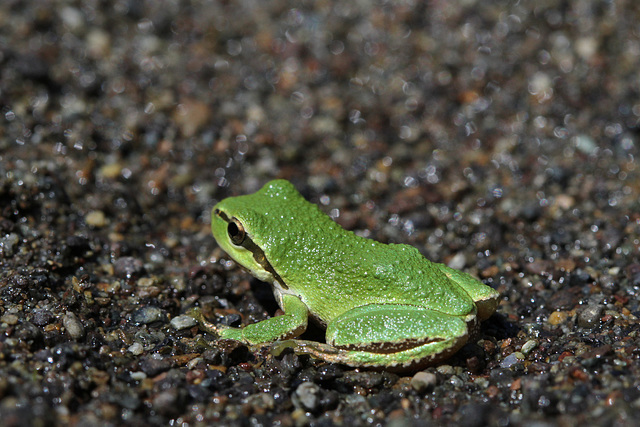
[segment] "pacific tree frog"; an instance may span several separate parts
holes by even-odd
[[[315,205],[308,202],[287,180],[273,180],[253,194],[223,199],[212,210],[212,232],[219,245],[237,262],[259,279],[272,285],[274,296],[285,314],[239,328],[213,325],[200,319],[202,328],[227,339],[234,339],[252,345],[297,337],[305,331],[310,316],[326,327],[326,343],[297,340],[284,341],[284,345],[324,360],[359,367],[411,369],[439,361],[450,356],[463,346],[480,321],[489,318],[497,308],[500,293],[467,274],[428,260],[414,247],[402,244],[385,244],[361,237],[343,229]]]

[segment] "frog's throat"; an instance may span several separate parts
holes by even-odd
[[[247,233],[243,241],[240,245],[251,253],[256,263],[262,267],[266,271],[272,275],[274,281],[278,283],[283,290],[288,290],[288,287],[277,272],[275,270],[268,260],[263,250],[257,245],[253,241],[250,235]],[[231,222],[228,216],[222,211],[217,211],[217,215],[227,223]]]

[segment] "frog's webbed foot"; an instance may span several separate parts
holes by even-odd
[[[188,311],[187,315],[193,318],[198,324],[199,328],[203,331],[216,335],[221,339],[234,339],[242,341],[242,334],[241,330],[222,325],[217,325],[206,320],[200,308],[196,307]]]
[[[286,349],[292,349],[294,353],[302,355],[302,354],[306,354],[314,356],[319,359],[324,360],[331,356],[337,357],[341,355],[346,356],[347,352],[346,351],[327,344],[314,341],[294,339],[288,339],[284,340],[278,340],[270,345],[270,353],[274,356],[279,357]]]
[[[196,307],[188,311],[187,314],[197,322],[200,330],[215,335],[220,339],[231,339],[243,342],[246,342],[243,336],[242,328],[235,328],[223,325],[217,325],[207,320],[200,309]]]

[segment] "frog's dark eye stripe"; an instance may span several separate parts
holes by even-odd
[[[229,222],[229,218],[228,217],[224,212],[219,209],[216,208],[214,211],[214,214],[219,217],[223,220],[228,223]]]
[[[231,221],[228,222],[227,230],[229,238],[233,244],[238,246],[242,244],[245,240],[246,234],[244,227],[240,221],[235,218],[231,218]]]
[[[231,242],[235,245],[243,247],[252,253],[255,261],[273,276],[283,289],[288,289],[288,287],[269,262],[263,251],[252,241],[251,237],[247,234],[243,225],[237,218],[233,217],[229,218],[224,212],[218,209],[215,209],[214,214],[218,216],[227,223],[227,233]]]

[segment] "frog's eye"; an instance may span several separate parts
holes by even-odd
[[[241,222],[234,217],[228,224],[227,230],[229,238],[234,245],[241,245],[246,237],[246,233],[244,227]]]

